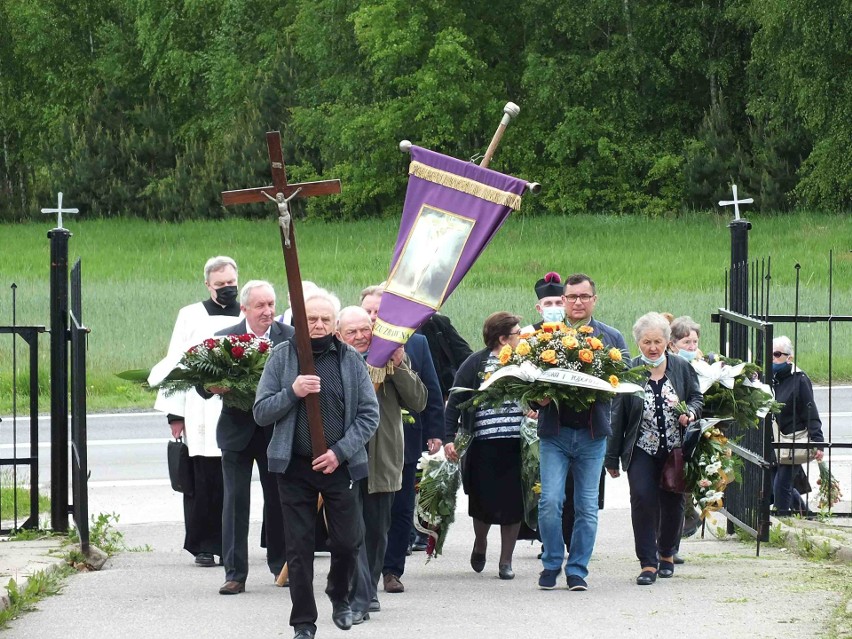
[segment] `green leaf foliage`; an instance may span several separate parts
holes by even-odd
[[[835,0],[706,0],[702,2],[615,0],[440,1],[366,0],[187,0],[8,0],[0,4],[0,220],[28,219],[61,189],[86,217],[136,216],[168,221],[237,215],[251,218],[271,215],[270,206],[250,205],[224,210],[220,191],[269,184],[265,131],[281,130],[290,181],[341,178],[343,194],[299,203],[297,213],[332,219],[398,215],[405,192],[407,157],[397,149],[402,138],[462,159],[483,153],[509,99],[522,107],[492,162],[492,168],[542,183],[542,194],[523,203],[531,213],[594,213],[660,216],[713,207],[735,181],[761,210],[785,211],[802,207],[847,213],[852,201],[852,160],[846,149],[852,133],[852,6]]]

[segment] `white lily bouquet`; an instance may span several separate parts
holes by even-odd
[[[454,441],[455,449],[459,457],[458,461],[452,461],[446,458],[443,446],[437,453],[431,454],[424,452],[417,464],[417,469],[423,474],[416,488],[414,523],[416,529],[429,536],[426,549],[427,561],[441,554],[449,527],[454,522],[457,494],[462,481],[461,470],[461,460],[471,442],[471,436],[460,431]]]
[[[780,410],[781,405],[775,402],[771,387],[759,381],[761,370],[756,364],[732,358],[721,357],[712,364],[702,361],[696,361],[691,364],[698,375],[700,389],[704,397],[704,415],[734,422],[742,428],[755,428],[761,419]]]

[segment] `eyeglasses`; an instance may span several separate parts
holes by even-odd
[[[772,354],[774,358],[779,358],[783,356],[789,356],[789,353],[785,353],[780,351],[774,351]]]
[[[568,303],[574,303],[579,300],[583,303],[587,303],[593,299],[594,295],[586,294],[577,295],[573,294],[563,296]]]
[[[521,330],[519,329],[515,331],[511,331],[508,335],[509,336],[521,335]]]

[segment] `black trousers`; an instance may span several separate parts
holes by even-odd
[[[192,456],[190,460],[192,468],[193,482],[193,491],[191,496],[184,495],[183,501],[185,522],[185,537],[184,548],[192,554],[207,553],[222,556],[222,529],[223,483],[221,457]]]
[[[327,522],[331,557],[326,592],[332,601],[349,601],[349,590],[356,567],[357,554],[364,537],[362,517],[346,463],[329,475],[314,471],[309,458],[293,457],[285,473],[276,473],[286,538],[291,602],[290,626],[315,626],[317,611],[313,590],[315,537],[318,496],[322,494]]]
[[[364,541],[358,552],[358,561],[350,593],[350,603],[353,611],[367,612],[371,599],[377,597],[377,585],[380,578],[388,543],[388,531],[391,525],[395,492],[368,493],[368,478],[357,481],[352,490],[357,494],[364,527]]]
[[[416,462],[404,464],[402,475],[402,487],[395,494],[391,511],[391,521],[382,571],[383,575],[392,574],[401,577],[404,572],[407,553],[412,529],[415,498]]]
[[[659,488],[659,483],[665,459],[653,457],[635,445],[627,474],[630,490],[631,516],[634,534],[636,555],[642,567],[658,567],[659,556],[672,556],[677,549],[683,518],[684,501],[682,493],[673,493]]]
[[[268,471],[267,448],[271,429],[256,427],[249,444],[241,451],[222,450],[222,471],[224,483],[224,502],[222,518],[222,536],[223,558],[227,580],[245,582],[248,574],[248,536],[252,469],[256,461],[264,497],[263,532],[268,564],[271,573],[277,576],[286,560],[285,539],[277,485],[273,475]]]

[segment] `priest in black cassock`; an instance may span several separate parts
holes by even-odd
[[[194,391],[167,396],[160,390],[154,408],[166,414],[174,437],[182,437],[188,447],[192,469],[193,483],[184,495],[185,535],[184,548],[195,556],[195,564],[204,567],[216,566],[215,556],[222,557],[222,529],[223,481],[220,450],[216,441],[216,427],[222,407],[221,398],[217,396],[204,400]],[[208,299],[184,307],[179,311],[172,335],[167,356],[153,368],[149,380],[152,385],[157,383],[174,368],[185,350],[235,322],[241,313],[237,298],[238,286],[238,274],[236,262],[228,256],[217,256],[208,260],[204,268],[204,281],[210,295]]]

